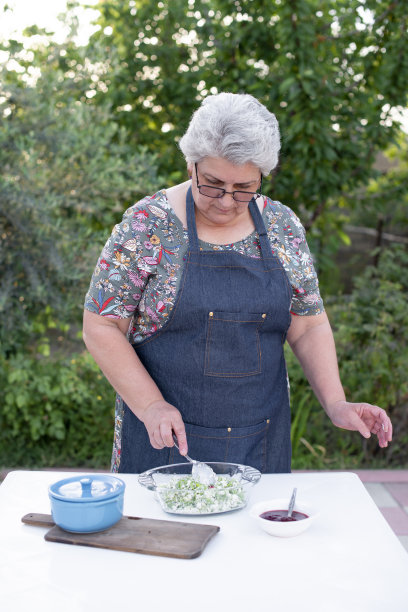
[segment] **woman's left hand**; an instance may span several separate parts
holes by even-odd
[[[385,448],[392,439],[392,424],[390,419],[384,410],[377,406],[366,403],[351,403],[344,400],[340,400],[329,405],[326,409],[326,411],[333,424],[344,429],[354,431],[359,431],[363,437],[368,438],[373,434],[377,436],[380,447]]]

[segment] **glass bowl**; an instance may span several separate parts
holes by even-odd
[[[261,474],[258,470],[252,467],[239,464],[220,462],[207,462],[216,475],[215,484],[210,486],[199,483],[192,478],[192,463],[181,463],[158,467],[145,471],[139,475],[139,483],[154,492],[164,511],[172,514],[195,515],[203,515],[223,513],[240,509],[246,506],[249,498],[251,488],[259,481]]]

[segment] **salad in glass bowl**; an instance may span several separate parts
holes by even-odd
[[[228,512],[242,508],[247,504],[251,488],[259,481],[261,474],[257,469],[245,465],[219,462],[207,462],[216,475],[214,483],[210,485],[204,484],[192,477],[192,463],[182,463],[159,467],[148,470],[139,475],[139,482],[148,489],[154,491],[164,511],[173,514],[196,515],[204,515]]]

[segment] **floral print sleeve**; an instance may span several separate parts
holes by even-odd
[[[140,201],[125,212],[121,223],[115,226],[98,260],[85,301],[85,308],[100,315],[115,318],[125,318],[138,315],[132,330],[135,341],[140,340],[156,331],[158,322],[166,317],[173,304],[175,295],[175,279],[179,268],[180,230],[173,214],[169,214],[170,208],[164,190]]]
[[[264,215],[266,219],[267,230],[273,253],[277,255],[288,275],[289,280],[292,287],[293,295],[291,307],[291,313],[297,315],[315,315],[324,312],[323,302],[320,294],[318,280],[313,261],[306,239],[305,231],[298,217],[290,208],[278,202],[272,201],[266,198],[265,203]]]

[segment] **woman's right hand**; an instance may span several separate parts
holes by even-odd
[[[188,450],[185,428],[181,415],[178,409],[164,400],[157,400],[147,406],[141,416],[139,417],[144,424],[148,433],[151,445],[156,449],[160,449],[174,446],[173,435],[173,431],[177,438],[180,454],[185,455]]]

